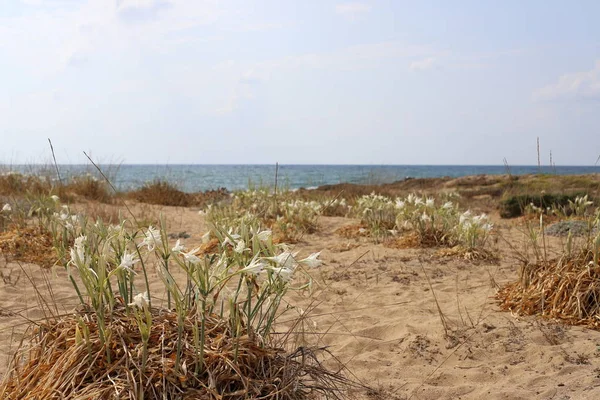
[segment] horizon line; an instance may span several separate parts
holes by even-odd
[[[162,166],[166,167],[173,166],[273,166],[322,166],[326,167],[333,166],[351,166],[374,167],[507,167],[503,164],[372,164],[352,164],[348,163],[332,164],[306,163],[210,163],[203,164],[201,163],[169,163],[165,164],[161,163],[96,163],[97,165],[114,166]],[[521,164],[508,164],[508,167],[533,167],[544,168],[567,167],[578,167],[591,168],[596,167],[600,168],[599,164],[559,164],[553,165]],[[4,163],[0,162],[0,167],[11,166],[45,166],[54,167],[55,163]],[[94,166],[90,163],[57,163],[58,166]]]

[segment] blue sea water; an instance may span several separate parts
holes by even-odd
[[[123,191],[138,188],[144,184],[158,179],[168,181],[174,184],[181,190],[188,192],[194,192],[222,188],[230,190],[238,190],[260,185],[274,185],[276,165],[124,165],[101,166],[116,187]],[[373,184],[389,183],[411,177],[416,178],[439,177],[456,177],[483,174],[504,174],[508,172],[505,166],[493,165],[489,166],[431,165],[278,165],[278,185],[289,189],[317,187],[322,185],[342,183]],[[574,174],[600,173],[600,166],[562,166],[550,167],[546,166],[541,169],[542,173],[567,175]],[[97,172],[92,165],[58,165],[62,175],[65,177],[90,173],[97,176]],[[510,173],[516,175],[540,173],[538,166],[510,166]],[[4,170],[10,169],[25,172],[34,172],[35,166],[0,166]],[[47,173],[53,173],[52,169],[46,166]]]

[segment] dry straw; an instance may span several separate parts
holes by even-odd
[[[539,228],[529,227],[529,240],[534,257],[533,261],[524,254],[520,254],[522,265],[519,279],[501,289],[497,295],[502,308],[523,315],[538,315],[563,321],[570,324],[584,325],[600,329],[600,233],[592,233],[600,224],[600,214],[597,209],[595,215],[587,218],[589,228],[587,236],[578,243],[572,235],[568,236],[557,258],[548,258],[549,251],[545,234],[543,215],[540,215]]]
[[[596,328],[600,328],[600,267],[591,260],[589,256],[583,255],[574,259],[563,258],[535,263],[522,267],[520,279],[504,287],[497,295],[502,308],[522,315],[540,315],[546,317],[559,319],[567,323],[585,325]]]
[[[109,320],[105,321],[110,336],[103,346],[94,311],[82,309],[73,314],[46,321],[32,332],[31,343],[16,354],[13,368],[0,388],[0,398],[5,399],[262,399],[306,399],[315,394],[320,394],[327,398],[342,398],[349,381],[340,374],[328,370],[317,359],[316,349],[302,348],[289,352],[273,343],[262,343],[259,337],[250,335],[234,336],[228,322],[215,315],[205,317],[206,335],[203,356],[200,360],[194,341],[197,312],[190,312],[183,320],[183,336],[180,329],[181,321],[177,313],[157,308],[151,308],[152,319],[151,334],[148,341],[148,357],[144,360],[143,342],[137,322],[123,305],[114,309]],[[183,349],[178,368],[176,361],[178,346]]]

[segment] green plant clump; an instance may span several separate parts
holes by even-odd
[[[570,202],[575,202],[578,197],[582,197],[586,195],[585,193],[563,194],[553,194],[547,193],[537,195],[527,194],[513,195],[501,201],[499,205],[500,216],[503,218],[514,218],[524,215],[527,207],[532,205],[543,210],[554,209],[560,209],[569,206]]]

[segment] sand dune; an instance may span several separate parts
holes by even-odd
[[[338,362],[346,366],[349,376],[373,388],[357,390],[352,395],[360,399],[600,399],[600,332],[535,318],[519,318],[499,310],[494,298],[496,287],[517,278],[518,264],[506,256],[498,263],[475,263],[460,259],[439,257],[436,249],[402,249],[388,248],[364,238],[346,240],[334,232],[337,228],[357,221],[336,217],[320,217],[320,232],[306,236],[295,247],[304,254],[322,250],[323,266],[312,272],[316,281],[313,296],[309,298],[304,294],[289,295],[290,302],[310,311],[304,329],[315,331],[305,337],[309,343],[326,345],[333,355],[328,362],[333,368]],[[0,372],[6,372],[6,360],[18,344],[29,320],[43,318],[33,282],[48,300],[54,298],[59,313],[69,311],[76,303],[73,291],[62,269],[58,268],[43,274],[36,265],[20,265],[0,261],[0,267],[7,282],[0,286]],[[190,246],[199,242],[207,227],[195,209],[162,207],[154,209],[165,214],[172,232],[184,231],[192,236],[186,241]],[[499,234],[516,241],[520,234],[506,222],[500,224]],[[509,251],[499,242],[501,253],[506,255]]]

